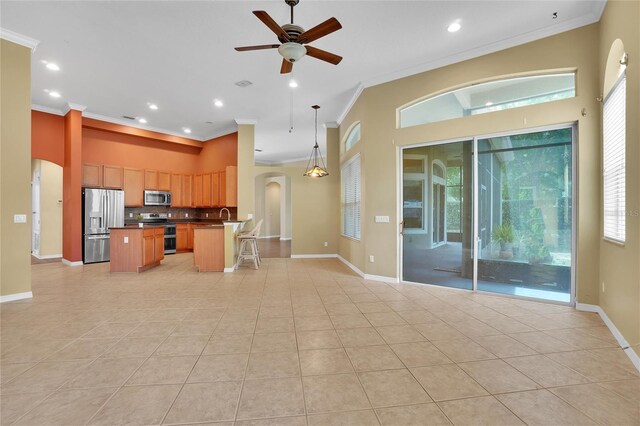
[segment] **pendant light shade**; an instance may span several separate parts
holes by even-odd
[[[311,106],[315,111],[315,144],[312,150],[307,166],[305,170],[304,176],[318,178],[330,175],[329,174],[326,169],[326,165],[320,152],[319,147],[317,140],[317,111],[320,107],[317,105]]]

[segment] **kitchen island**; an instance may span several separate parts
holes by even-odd
[[[223,272],[225,268],[225,225],[221,224],[212,224],[208,225],[203,225],[193,228],[193,244],[194,264],[199,272]]]
[[[110,228],[110,272],[141,272],[159,265],[164,258],[164,226],[148,225],[141,226],[129,225],[130,226]]]

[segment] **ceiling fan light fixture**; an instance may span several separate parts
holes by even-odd
[[[298,43],[294,42],[286,42],[281,45],[278,49],[279,54],[287,61],[293,63],[299,60],[307,53],[307,49],[302,45]]]

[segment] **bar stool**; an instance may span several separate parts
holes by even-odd
[[[258,269],[261,263],[261,259],[257,243],[257,239],[263,219],[261,219],[256,226],[250,231],[238,234],[237,238],[240,243],[238,257],[236,265],[237,270],[241,263],[247,260],[252,260],[256,269]]]

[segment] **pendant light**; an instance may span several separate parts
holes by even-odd
[[[318,177],[318,178],[326,176],[329,174],[326,170],[326,166],[320,152],[319,147],[317,140],[317,129],[318,121],[317,116],[319,107],[321,106],[315,105],[311,107],[315,110],[315,144],[313,148],[305,171],[304,176],[309,177]]]

